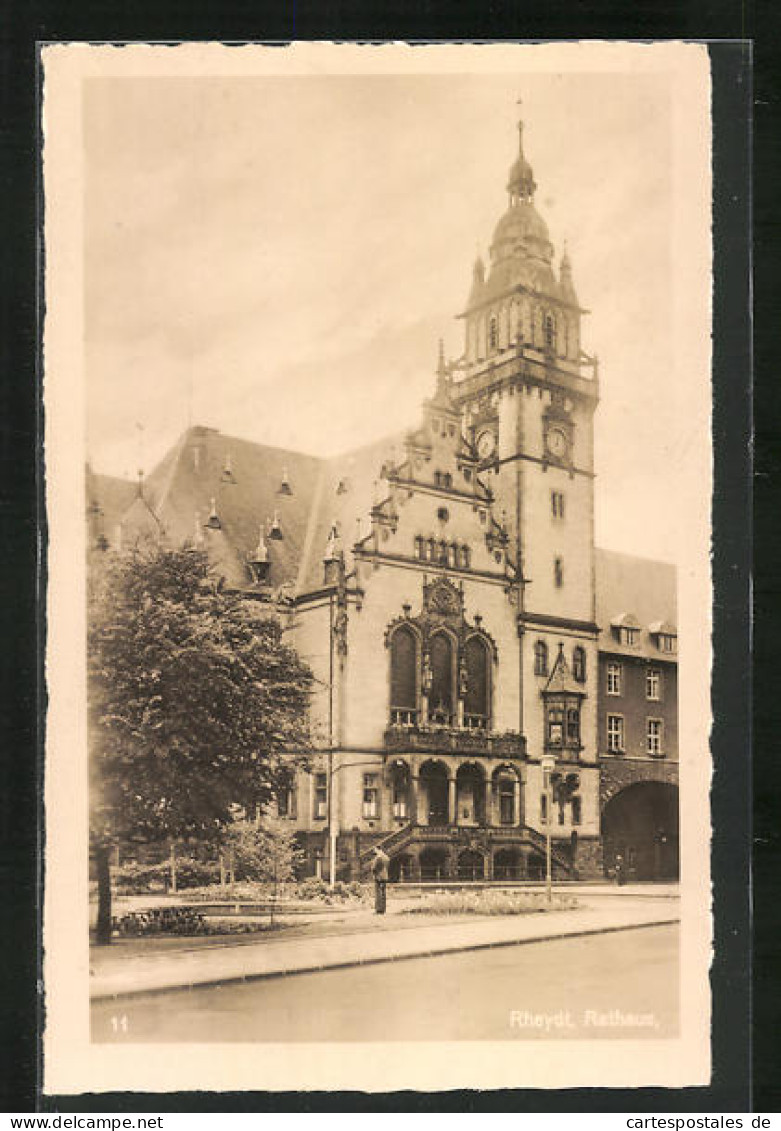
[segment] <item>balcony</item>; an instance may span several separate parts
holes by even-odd
[[[499,733],[477,728],[463,728],[448,726],[395,725],[388,726],[384,735],[384,746],[389,752],[471,754],[512,758],[524,758],[526,753],[525,737],[519,733],[510,731]]]

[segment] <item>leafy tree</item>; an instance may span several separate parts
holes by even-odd
[[[296,841],[294,833],[286,823],[269,815],[263,815],[256,821],[237,821],[226,830],[224,845],[232,855],[236,873],[243,878],[268,883],[283,883],[294,879],[296,866],[303,860],[303,853]]]
[[[99,895],[98,939],[110,942],[111,922],[108,849],[118,839],[153,842],[165,838],[193,837],[216,842],[231,819],[235,805],[265,804],[288,775],[294,762],[304,760],[311,746],[307,719],[312,672],[282,639],[280,624],[256,603],[234,592],[224,591],[212,575],[205,552],[146,545],[114,558],[90,575],[88,642],[92,844],[97,866]]]

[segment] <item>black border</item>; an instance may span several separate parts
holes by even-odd
[[[717,831],[713,847],[717,953],[714,969],[714,1080],[707,1088],[414,1093],[369,1096],[359,1093],[133,1093],[48,1097],[39,1096],[38,995],[38,782],[43,698],[36,566],[42,521],[39,468],[37,229],[37,43],[41,41],[120,41],[343,39],[481,40],[607,38],[741,38],[749,34],[746,9],[737,3],[666,3],[644,0],[627,10],[617,3],[520,6],[511,3],[435,5],[429,0],[417,4],[301,3],[118,1],[108,10],[103,0],[44,4],[19,0],[1,16],[0,92],[9,127],[0,152],[0,184],[7,218],[0,313],[0,524],[4,557],[0,586],[0,686],[5,757],[1,787],[5,926],[2,936],[3,971],[2,1096],[4,1110],[62,1112],[357,1111],[751,1111],[749,1080],[749,937],[748,872],[750,836],[749,711],[749,548],[751,504],[748,475],[750,439],[749,190],[750,51],[745,43],[713,44],[715,290],[714,295],[715,576],[714,647],[714,813]]]

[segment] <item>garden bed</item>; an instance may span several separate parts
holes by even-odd
[[[510,915],[540,913],[563,910],[571,910],[578,907],[578,899],[569,895],[554,895],[549,903],[544,892],[522,892],[482,890],[478,891],[450,891],[423,893],[416,904],[403,910],[404,914],[458,915],[470,914],[479,915]]]

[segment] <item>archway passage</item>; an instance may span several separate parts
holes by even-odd
[[[494,880],[516,880],[522,878],[522,858],[518,849],[509,848],[497,850],[494,856],[493,874]]]
[[[485,777],[477,765],[467,763],[459,767],[456,777],[457,803],[457,824],[461,826],[477,826],[485,823]]]
[[[622,856],[628,879],[642,880],[677,880],[679,873],[679,823],[678,790],[674,785],[657,782],[643,782],[634,784],[620,791],[605,805],[601,823],[604,857],[606,870],[613,870],[618,855]]]
[[[405,853],[401,853],[391,859],[389,866],[389,878],[391,882],[404,882],[413,879],[414,867],[414,860],[412,856]]]
[[[448,779],[447,770],[443,762],[429,761],[422,765],[419,778],[423,813],[426,823],[431,826],[446,826],[448,822]]]
[[[420,852],[420,875],[422,880],[441,880],[447,878],[448,872],[447,866],[448,860],[446,849],[427,848]]]

